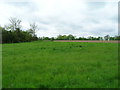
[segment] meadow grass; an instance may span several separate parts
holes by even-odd
[[[35,42],[23,43],[7,44],[3,44],[3,58],[3,88],[117,88],[118,86],[118,44],[116,43],[97,43],[77,42],[45,42],[37,41]]]
[[[0,44],[0,89],[2,89],[2,44]]]

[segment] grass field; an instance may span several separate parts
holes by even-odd
[[[44,42],[39,41],[35,42],[25,43],[7,44],[3,44],[3,88],[117,88],[118,86],[118,44],[116,43],[102,43],[72,42]]]

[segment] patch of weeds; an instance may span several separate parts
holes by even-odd
[[[41,47],[41,49],[45,49],[47,48]]]
[[[40,83],[39,88],[48,88],[50,86],[41,84]]]
[[[58,50],[55,48],[53,48],[53,50]]]

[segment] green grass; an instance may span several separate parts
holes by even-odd
[[[42,42],[39,41],[35,42],[25,43],[7,44],[3,44],[3,88],[117,88],[118,86],[118,44],[116,43],[97,43],[77,42]]]
[[[0,44],[0,89],[2,89],[2,44]]]

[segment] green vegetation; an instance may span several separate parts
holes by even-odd
[[[37,24],[35,22],[30,24],[30,28],[26,30],[22,30],[21,26],[22,28],[21,22],[23,22],[19,19],[13,17],[12,16],[9,20],[10,23],[7,25],[6,25],[3,27],[0,26],[0,36],[3,38],[0,38],[0,43],[17,43],[26,42],[37,41],[38,39],[41,40],[52,40],[50,41],[57,40],[120,40],[120,36],[119,35],[112,37],[111,37],[108,35],[107,35],[103,37],[94,37],[90,36],[86,38],[84,37],[78,37],[71,35],[73,34],[65,35],[59,35],[56,37],[43,37],[45,36],[41,37],[37,37],[37,33],[36,33],[39,29]]]
[[[16,18],[11,18],[9,19],[10,23],[10,24],[4,26],[6,27],[1,27],[0,25],[0,37],[2,35],[2,39],[0,38],[0,43],[15,43],[24,42],[28,42],[38,40],[38,39],[35,33],[36,33],[37,27],[37,25],[35,23],[31,24],[30,25],[30,29],[29,29],[25,31],[24,31],[20,28],[22,27],[21,24],[22,21]]]
[[[0,44],[0,89],[2,89],[2,44]]]
[[[118,86],[118,44],[116,43],[97,43],[77,42],[50,42],[40,41],[36,41],[34,42],[21,43],[7,44],[3,44],[3,88],[117,88]]]

